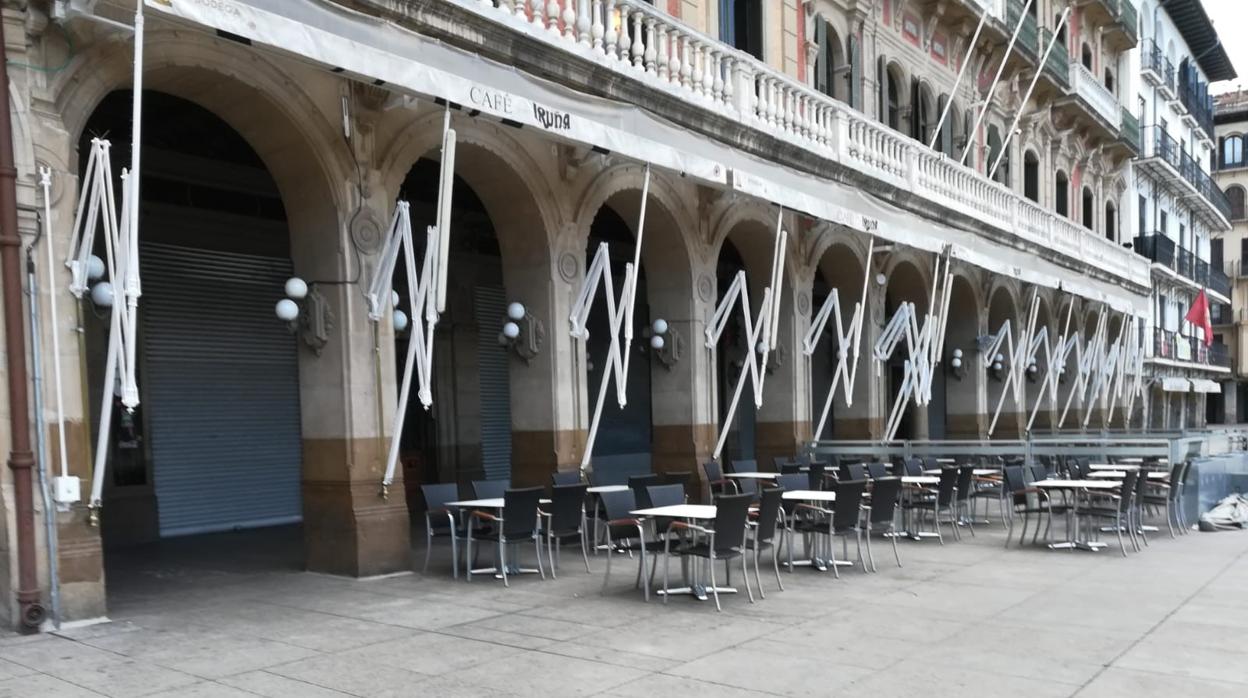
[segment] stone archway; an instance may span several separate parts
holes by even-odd
[[[930,283],[929,274],[923,271],[923,262],[915,255],[905,255],[891,259],[885,273],[884,314],[881,321],[886,325],[904,303],[914,303],[916,317],[923,318],[928,311]],[[904,341],[888,360],[882,372],[885,400],[885,419],[894,408],[904,377],[904,363],[908,357]],[[929,421],[931,404],[925,409],[910,401],[905,410],[896,433],[896,440],[929,438],[931,431]],[[943,390],[943,376],[936,375],[933,384],[933,403],[943,408],[943,393],[937,397],[937,390]],[[942,431],[944,414],[942,408],[938,415]]]
[[[940,367],[945,377],[946,434],[949,439],[980,439],[987,430],[985,391],[986,376],[977,347],[977,340],[982,334],[983,309],[977,293],[978,283],[968,275],[974,271],[952,274],[949,313],[946,327],[945,346]]]
[[[997,439],[1014,439],[1022,436],[1025,423],[1026,395],[1017,395],[1007,388],[1011,371],[1015,369],[1008,344],[1002,343],[995,356],[984,356],[984,363],[990,367],[987,371],[987,398],[988,420],[1001,402],[1001,411],[991,438]],[[1010,332],[1016,349],[1026,330],[1027,318],[1019,312],[1019,305],[1014,289],[1005,285],[997,285],[989,295],[987,332],[990,337],[996,335],[1008,320],[1010,327]],[[998,363],[1003,367],[999,371],[994,368]]]

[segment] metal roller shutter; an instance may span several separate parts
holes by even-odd
[[[292,269],[289,259],[222,252],[145,242],[140,248],[144,284],[140,312],[142,320],[143,384],[161,536],[172,536],[294,522],[301,519],[301,440],[296,341],[273,313],[273,305]]]
[[[497,337],[505,318],[507,301],[502,288],[476,287],[474,297],[474,314],[478,329],[478,351],[479,383],[482,466],[486,480],[510,478],[511,428],[509,388],[509,355],[499,347]]]

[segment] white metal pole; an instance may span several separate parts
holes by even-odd
[[[59,338],[60,327],[57,298],[56,269],[53,232],[52,233],[50,206],[51,186],[51,170],[46,167],[40,167],[40,185],[43,191],[44,207],[44,236],[46,240],[46,257],[48,264],[49,309],[51,317],[53,365],[56,419],[58,435],[58,452],[61,477],[68,476],[67,445],[64,429],[64,405]]]
[[[978,39],[989,16],[988,8],[986,6],[982,13],[976,29],[971,39],[961,65],[959,72],[936,127],[928,144],[928,148],[934,148],[942,130],[953,103],[953,96],[957,95],[958,89],[970,63]]]
[[[959,160],[960,164],[965,164],[966,158],[977,142],[979,130],[987,111],[990,107],[996,89],[1022,27],[1026,20],[1033,0],[1026,0],[1018,23],[1013,32],[981,110],[978,115],[970,135],[972,147],[966,148]]]
[[[1006,133],[999,152],[988,174],[988,178],[991,180],[1004,157],[1018,124],[1047,61],[1059,37],[1059,33],[1066,22],[1071,10],[1068,6],[1063,12],[1036,71],[1015,115],[1010,127]]]

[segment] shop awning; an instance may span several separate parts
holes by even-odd
[[[1212,394],[1221,394],[1222,390],[1221,384],[1209,379],[1195,378],[1190,380],[1193,392]]]
[[[1190,391],[1191,384],[1189,380],[1184,378],[1170,377],[1164,377],[1162,380],[1162,390],[1168,392],[1173,392],[1186,393]]]
[[[605,150],[717,186],[752,195],[813,217],[892,241],[938,254],[950,244],[953,256],[989,271],[1103,302],[1117,311],[1144,317],[1150,309],[1147,295],[1129,293],[1116,284],[1087,278],[1078,272],[972,233],[899,209],[851,186],[802,173],[748,154],[657,117],[634,105],[595,97],[546,80],[370,16],[328,3],[281,0],[233,0],[229,2],[174,2],[145,0],[147,6],[163,14],[243,38],[252,45],[319,64],[326,69],[379,81],[399,94],[448,101],[509,124],[537,130],[545,137]]]

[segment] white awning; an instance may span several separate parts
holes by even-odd
[[[1162,380],[1162,390],[1168,392],[1175,392],[1186,393],[1190,391],[1191,384],[1188,379],[1173,377],[1164,377]]]
[[[382,81],[396,92],[417,97],[443,99],[497,119],[541,132],[544,137],[600,148],[716,186],[746,193],[822,220],[829,221],[894,242],[940,254],[950,244],[953,256],[989,271],[1089,298],[1131,315],[1145,315],[1150,309],[1148,296],[1129,292],[1113,283],[1090,279],[1078,272],[964,230],[905,211],[844,183],[818,178],[751,155],[657,117],[637,106],[587,95],[370,16],[328,3],[281,0],[234,0],[230,2],[174,2],[145,0],[147,6],[165,15],[242,37],[258,47],[310,60],[330,69]]]
[[[1193,392],[1212,394],[1220,394],[1222,390],[1221,384],[1209,379],[1195,378],[1190,380]]]

